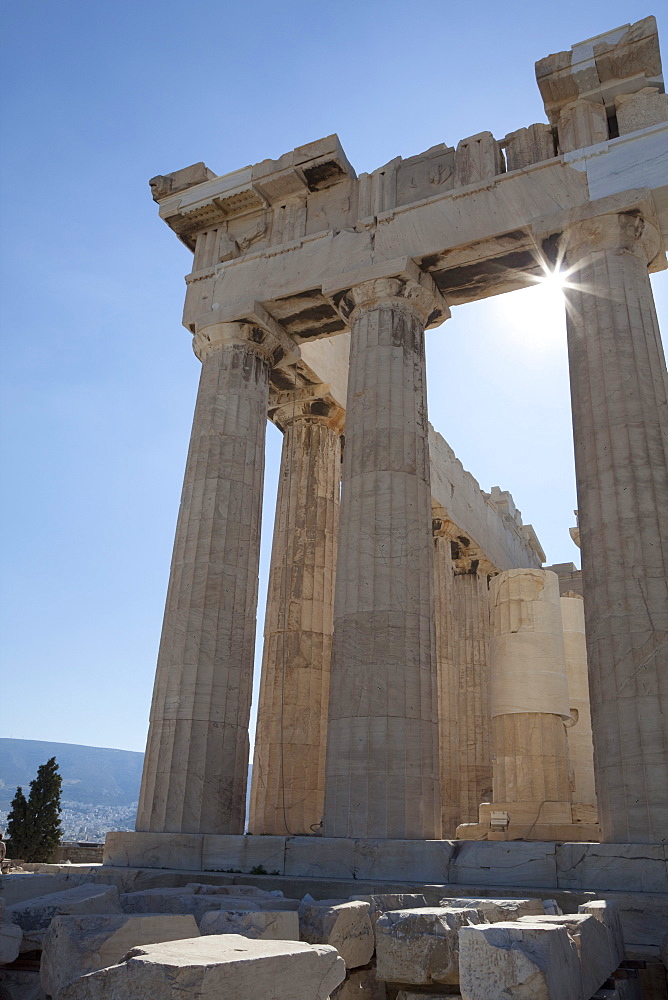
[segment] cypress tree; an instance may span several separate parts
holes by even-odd
[[[45,764],[39,766],[36,778],[30,783],[30,791],[27,803],[21,788],[17,790],[8,819],[7,833],[11,843],[11,851],[14,856],[30,862],[49,862],[60,841],[62,832],[60,818],[61,809],[60,800],[62,780],[55,757],[51,757]]]
[[[20,785],[12,801],[10,811],[7,818],[6,838],[8,842],[7,849],[12,856],[18,859],[27,860],[25,851],[30,846],[26,839],[28,830],[27,817],[27,801]]]

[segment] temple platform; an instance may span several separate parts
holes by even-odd
[[[381,840],[314,837],[253,836],[128,832],[107,833],[103,864],[116,867],[164,868],[237,874],[264,874],[285,877],[430,884],[501,887],[544,887],[566,890],[666,893],[666,911],[668,920],[668,844],[614,844],[522,841],[508,842],[428,840]]]

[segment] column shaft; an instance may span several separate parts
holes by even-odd
[[[250,831],[255,834],[311,834],[323,816],[326,741],[340,484],[342,411],[334,405],[330,416],[326,402],[318,401],[296,406],[294,415],[288,403],[281,409],[279,422],[284,428],[284,434],[267,603],[263,657],[250,806]]]
[[[204,355],[179,514],[153,698],[136,830],[158,832],[243,833],[248,759],[248,729],[252,681],[269,362],[268,357],[240,331],[237,337],[209,347]]]
[[[586,646],[584,607],[583,599],[579,595],[561,596],[561,605],[569,694],[569,705],[576,715],[576,721],[567,731],[569,754],[573,776],[573,803],[591,806],[596,817],[596,797],[594,775],[593,748]]]
[[[566,255],[575,287],[567,289],[569,355],[591,703],[599,815],[605,842],[664,842],[668,834],[668,524],[668,411],[665,364],[646,263],[660,246],[652,226],[634,211],[578,223],[565,233]]]
[[[457,641],[455,653],[458,677],[459,753],[460,782],[459,823],[477,822],[479,803],[489,800],[492,788],[492,774],[488,658],[489,636],[489,608],[487,578],[483,573],[467,572],[454,575],[454,603]]]
[[[448,522],[439,517],[433,520],[434,532],[435,629],[436,643],[439,719],[439,745],[442,835],[444,839],[454,838],[457,825],[460,821],[460,803],[461,787],[459,727],[459,681],[455,663],[456,629],[454,601],[454,574],[451,550],[452,533],[447,530]]]
[[[425,378],[424,329],[432,306],[408,300],[405,281],[388,279],[368,282],[351,290],[351,350],[342,489],[340,544],[335,594],[335,622],[330,700],[324,831],[326,836],[430,839],[440,837],[440,817],[431,509]]]

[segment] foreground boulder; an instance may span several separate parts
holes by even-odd
[[[460,989],[462,1000],[489,1000],[493,998],[513,997],[524,1000],[582,1000],[580,964],[575,944],[568,933],[566,927],[548,923],[531,922],[511,922],[462,927],[460,931]]]
[[[299,906],[299,932],[301,940],[314,944],[327,944],[336,948],[344,960],[346,968],[350,969],[369,964],[374,951],[374,935],[369,913],[369,904],[362,901],[341,902],[334,900],[315,901],[306,896]]]
[[[546,912],[542,901],[537,898],[512,899],[508,898],[469,898],[463,899],[448,898],[440,900],[439,906],[456,909],[465,908],[473,908],[478,910],[487,922],[492,923],[516,920],[523,916],[542,916]]]
[[[418,909],[391,911],[381,916],[376,923],[376,942],[377,970],[379,978],[388,982],[430,986],[434,984],[457,984],[459,980],[459,930],[471,924],[477,924],[482,920],[476,909],[453,909],[438,907],[426,907]]]
[[[115,886],[98,885],[87,883],[74,888],[16,903],[6,908],[5,919],[18,925],[25,933],[46,930],[53,918],[58,914],[111,913],[120,913],[120,908],[118,892]]]
[[[250,939],[299,941],[299,919],[296,911],[257,910],[253,911],[222,909],[205,913],[200,922],[200,931],[202,935],[219,934],[239,934]]]
[[[531,917],[520,918],[520,924],[531,921],[565,927],[575,944],[580,962],[582,986],[582,997],[589,998],[609,978],[618,966],[614,962],[610,939],[610,930],[592,914],[579,913],[566,915],[545,915],[539,918]]]
[[[295,942],[259,941],[232,934],[209,936],[134,948],[122,963],[84,976],[64,988],[57,1000],[193,1000],[206,997],[225,1000],[325,1000],[345,978],[345,963],[333,947]]]
[[[120,962],[129,951],[136,946],[195,937],[199,934],[193,915],[131,915],[116,913],[55,916],[44,938],[40,972],[42,987],[47,995],[56,997],[62,988],[79,977]]]

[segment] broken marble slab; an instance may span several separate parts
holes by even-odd
[[[606,926],[608,933],[608,941],[610,949],[610,959],[613,968],[617,969],[625,959],[626,955],[618,906],[613,902],[602,900],[594,900],[579,905],[578,910],[579,914],[590,914]]]
[[[62,892],[73,887],[63,878],[59,878],[50,874],[28,873],[13,873],[0,876],[0,890],[7,906],[58,892]]]
[[[193,915],[134,914],[100,914],[58,915],[53,918],[44,938],[40,972],[41,983],[46,994],[55,998],[66,985],[79,977],[120,962],[131,949],[136,946],[200,936]]]
[[[367,895],[362,894],[352,895],[348,897],[350,901],[357,900],[369,903],[369,915],[373,925],[383,913],[394,910],[403,909],[412,909],[426,906],[427,902],[424,895],[420,893],[376,893]]]
[[[227,885],[213,885],[205,883],[192,882],[186,884],[182,891],[197,894],[230,895],[235,896],[251,896],[276,898],[281,898],[285,895],[279,890],[268,891],[252,885],[233,884]]]
[[[521,925],[527,922],[542,923],[565,927],[569,935],[575,943],[580,963],[582,986],[582,997],[589,998],[610,977],[617,967],[613,962],[610,933],[606,925],[591,914],[579,913],[564,915],[545,915],[541,917],[521,917],[519,921]]]
[[[334,947],[296,942],[252,940],[235,934],[206,936],[133,948],[122,963],[77,979],[62,990],[58,1000],[148,1000],[173,1000],[174,996],[214,997],[218,1000],[256,1000],[260,997],[270,997],[274,1000],[326,1000],[345,977],[345,963]]]
[[[86,884],[67,890],[19,902],[6,907],[5,919],[18,925],[25,933],[46,930],[53,918],[58,914],[109,913],[120,913],[120,908],[118,892],[115,886]]]
[[[425,907],[385,912],[376,922],[376,956],[378,976],[387,982],[429,986],[436,984],[457,984],[459,980],[459,930],[471,924],[479,924],[483,919],[476,909],[453,909],[442,907]]]
[[[200,920],[200,931],[202,935],[235,933],[253,939],[299,941],[299,920],[297,911],[275,910],[258,910],[254,911],[223,909],[206,912]]]
[[[530,917],[519,921],[462,927],[459,934],[460,988],[462,1000],[487,1000],[491,998],[514,997],[526,1000],[582,1000],[580,964],[576,946],[565,927],[549,923],[530,922]]]
[[[463,899],[451,898],[440,899],[439,906],[454,909],[476,908],[488,923],[492,923],[516,920],[523,916],[542,916],[546,913],[542,900],[538,898],[515,899],[507,898],[467,898]]]
[[[344,959],[347,969],[368,965],[374,952],[374,934],[369,912],[369,904],[362,901],[314,900],[307,896],[302,901],[299,907],[299,933],[301,940],[314,944],[326,944],[335,947]]]

